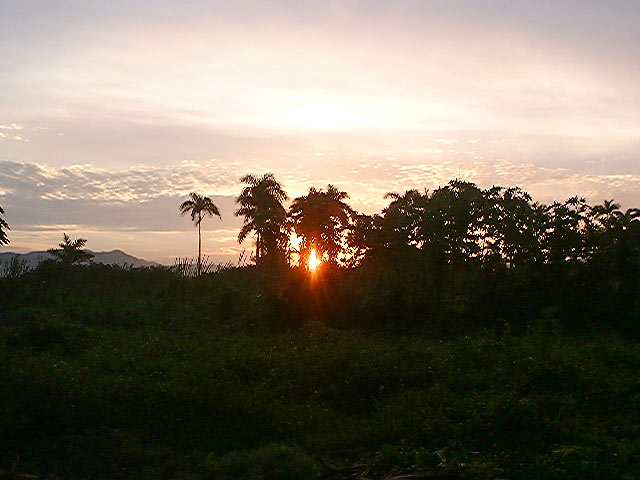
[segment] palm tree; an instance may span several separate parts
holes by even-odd
[[[640,216],[640,209],[636,208],[628,208],[624,213],[621,211],[617,212],[616,214],[618,221],[618,223],[623,230],[626,230],[634,224],[637,226],[639,222]]]
[[[301,256],[303,263],[307,261],[311,250],[315,249],[321,259],[326,254],[331,263],[336,263],[338,254],[342,249],[346,231],[349,227],[355,214],[354,210],[343,201],[349,198],[348,193],[338,190],[334,185],[328,185],[326,191],[312,187],[307,195],[295,198],[290,208],[289,214],[297,235],[302,237]]]
[[[595,216],[605,228],[611,228],[615,226],[617,218],[621,215],[623,215],[620,209],[620,204],[615,203],[613,199],[609,200],[605,199],[602,205],[597,205],[592,208],[592,212]]]
[[[6,233],[3,229],[11,230],[10,229],[10,228],[6,221],[1,217],[0,218],[0,245],[10,243]],[[0,207],[0,214],[4,216],[4,211],[2,207]]]
[[[281,251],[286,239],[286,232],[284,228],[286,221],[286,212],[282,204],[288,197],[281,183],[277,181],[271,172],[258,177],[252,174],[248,174],[240,178],[241,182],[247,184],[235,201],[239,206],[234,216],[244,216],[244,223],[238,235],[238,242],[242,243],[252,231],[256,231],[256,263],[260,262],[262,258],[270,257]]]
[[[190,192],[190,199],[184,202],[179,206],[179,210],[182,216],[188,213],[191,215],[191,219],[198,228],[198,251],[197,274],[199,276],[201,272],[201,223],[204,216],[208,215],[211,217],[216,214],[221,220],[221,216],[217,206],[212,201],[209,197],[199,195],[195,192]]]

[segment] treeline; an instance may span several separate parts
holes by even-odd
[[[640,240],[640,212],[635,208],[622,212],[614,201],[605,201],[602,205],[590,206],[580,197],[545,205],[534,202],[528,193],[518,188],[495,187],[484,190],[471,183],[456,180],[432,192],[409,191],[390,195],[391,203],[380,215],[357,217],[355,224],[359,250],[364,251],[362,263],[375,278],[371,298],[373,312],[385,310],[379,303],[399,305],[402,311],[415,313],[420,319],[456,318],[474,322],[491,322],[499,318],[522,324],[547,316],[560,316],[574,326],[613,325],[626,329],[635,329],[639,318]]]
[[[461,325],[477,326],[503,320],[520,326],[541,318],[560,318],[578,328],[605,325],[635,331],[640,315],[640,210],[634,207],[624,211],[611,199],[593,207],[578,197],[546,205],[535,202],[529,194],[518,187],[481,189],[473,183],[455,180],[433,191],[410,190],[386,195],[391,203],[378,215],[359,214],[347,204],[348,194],[330,185],[325,189],[311,188],[308,194],[294,199],[286,215],[281,203],[287,196],[271,174],[259,178],[247,176],[254,182],[237,200],[243,207],[237,211],[247,220],[239,238],[241,242],[252,229],[258,233],[256,263],[264,268],[290,264],[295,256],[300,267],[306,270],[312,250],[324,261],[305,296],[298,291],[305,282],[297,278],[288,299],[281,278],[277,281],[278,297],[307,310],[294,316],[329,319],[339,323],[406,328],[460,329]],[[292,249],[290,231],[297,235],[301,246]],[[275,184],[278,198],[268,195]]]
[[[285,208],[288,197],[283,186],[271,173],[260,176],[246,175],[240,179],[245,185],[237,200],[236,216],[245,218],[237,239],[241,244],[252,233],[256,235],[255,272],[245,272],[236,286],[233,273],[225,273],[224,294],[219,297],[219,322],[233,323],[247,316],[242,311],[254,307],[273,329],[296,327],[311,321],[333,326],[428,331],[438,336],[461,333],[483,327],[499,325],[520,328],[543,324],[550,329],[569,327],[573,329],[611,328],[628,333],[640,333],[640,210],[634,207],[624,211],[611,199],[593,207],[578,197],[546,205],[534,201],[528,193],[518,187],[481,189],[473,183],[455,180],[433,191],[410,190],[386,195],[390,203],[379,214],[365,215],[348,206],[349,194],[329,184],[326,189],[311,188],[307,194],[296,198]],[[207,198],[194,194],[179,207],[182,214],[189,213],[198,228],[205,215],[221,215],[216,206]],[[81,246],[67,238],[53,253],[63,262],[76,263]],[[200,296],[202,290],[198,284],[178,284]],[[321,264],[310,274],[310,258],[320,258]],[[259,304],[249,308],[246,299],[259,294]],[[199,253],[196,274],[204,273]]]
[[[515,268],[537,265],[552,265],[563,267],[578,262],[582,264],[593,262],[603,263],[619,275],[633,274],[638,262],[638,246],[640,238],[640,208],[630,208],[623,212],[614,200],[605,200],[602,205],[590,206],[583,198],[573,197],[562,203],[556,202],[546,205],[535,202],[527,192],[517,187],[506,188],[497,186],[484,190],[473,183],[455,180],[433,191],[407,190],[404,194],[390,193],[384,197],[391,202],[380,214],[366,215],[358,213],[345,202],[350,195],[330,184],[326,189],[311,188],[307,194],[294,199],[287,212],[282,204],[289,198],[281,185],[270,173],[259,177],[247,175],[240,180],[248,185],[237,198],[238,208],[234,215],[244,217],[245,222],[238,236],[241,244],[252,231],[256,236],[256,262],[262,263],[285,257],[291,262],[292,253],[299,257],[295,263],[306,267],[310,251],[314,250],[323,262],[337,266],[354,267],[373,261],[392,264],[410,257],[429,258],[428,266],[438,271],[446,264],[480,263],[486,268]],[[201,220],[200,211],[190,210],[197,225]],[[292,245],[292,231],[296,235],[299,245]]]

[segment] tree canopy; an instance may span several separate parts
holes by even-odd
[[[78,238],[75,240],[71,240],[69,236],[65,233],[63,235],[63,242],[59,243],[59,248],[55,248],[47,249],[48,253],[52,254],[57,261],[67,264],[76,264],[88,262],[94,255],[81,249],[86,245],[87,240],[82,238]]]
[[[346,251],[346,241],[348,232],[356,212],[344,202],[349,198],[347,193],[338,189],[330,183],[325,190],[311,187],[308,194],[294,199],[289,210],[289,214],[294,229],[297,235],[302,238],[301,249],[301,255],[302,263],[306,265],[311,251],[315,250],[320,257],[333,264],[337,263],[341,254]]]
[[[282,184],[276,180],[272,173],[267,173],[260,177],[250,174],[241,177],[240,181],[246,185],[236,200],[238,207],[234,215],[244,217],[244,223],[238,235],[238,242],[242,243],[252,231],[256,233],[256,262],[259,263],[264,259],[282,256],[286,249],[288,239],[287,214],[283,204],[288,198]]]

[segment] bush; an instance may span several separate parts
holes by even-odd
[[[238,480],[259,478],[265,480],[307,480],[318,475],[318,464],[299,447],[278,443],[271,443],[252,450],[239,452],[235,451],[226,454],[218,458],[214,454],[210,454],[207,458],[205,465],[209,473],[208,478],[219,480],[229,479]]]

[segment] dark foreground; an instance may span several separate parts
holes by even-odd
[[[517,479],[582,478],[640,479],[640,343],[619,333],[567,331],[549,310],[517,330],[505,321],[458,335],[440,336],[424,331],[327,327],[321,318],[303,318],[297,326],[279,320],[282,306],[263,296],[240,271],[225,272],[206,279],[183,279],[164,271],[128,271],[103,267],[82,268],[50,265],[19,278],[0,280],[0,468],[9,469],[18,454],[20,459],[14,472],[58,479],[219,479],[402,478],[510,478]]]

